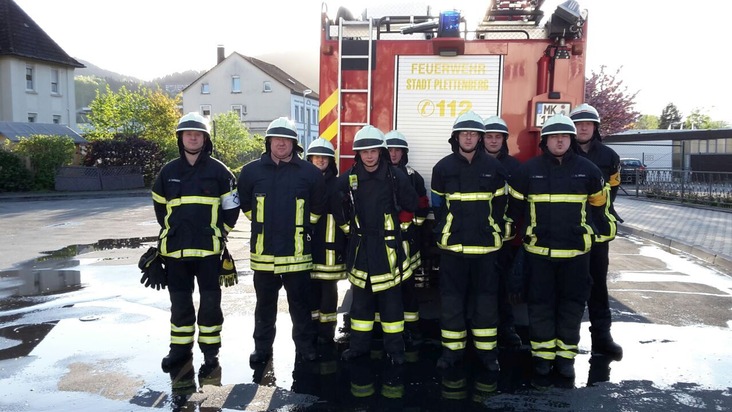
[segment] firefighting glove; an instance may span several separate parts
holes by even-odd
[[[165,289],[167,285],[167,274],[162,256],[159,256],[158,249],[154,247],[150,247],[141,257],[138,263],[138,266],[142,273],[140,283],[146,287],[150,287],[157,290]]]
[[[234,260],[230,254],[227,247],[225,247],[222,255],[220,271],[219,278],[219,286],[229,287],[238,284],[238,276]]]

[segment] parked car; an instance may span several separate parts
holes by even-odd
[[[621,183],[628,183],[633,184],[646,182],[646,167],[639,158],[620,158],[620,171]]]

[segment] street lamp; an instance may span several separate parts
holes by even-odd
[[[303,144],[307,145],[309,143],[310,133],[310,112],[306,106],[306,96],[314,92],[310,89],[306,89],[302,91],[303,99],[303,120],[308,122],[304,128],[305,138]]]

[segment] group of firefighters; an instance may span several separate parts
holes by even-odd
[[[446,369],[460,363],[470,343],[486,371],[498,375],[498,347],[520,347],[522,343],[513,323],[513,304],[527,303],[534,387],[549,387],[551,373],[573,381],[583,312],[588,305],[593,352],[619,360],[623,349],[613,341],[607,289],[608,243],[615,236],[617,216],[612,205],[620,181],[618,155],[602,143],[599,132],[600,116],[594,107],[581,103],[568,116],[555,114],[541,128],[541,155],[521,163],[508,153],[509,129],[498,115],[483,119],[472,111],[457,117],[448,140],[453,152],[440,160],[432,170],[430,200],[422,176],[408,165],[409,146],[406,137],[396,129],[385,133],[369,124],[358,131],[353,140],[355,163],[347,170],[338,172],[333,144],[321,137],[311,143],[303,157],[295,124],[284,116],[271,122],[265,134],[265,151],[260,158],[243,166],[238,178],[221,162],[211,157],[213,147],[207,118],[192,112],[181,117],[176,132],[180,156],[162,168],[152,188],[155,213],[161,228],[157,250],[158,263],[141,265],[146,286],[168,287],[171,304],[170,350],[161,363],[166,373],[192,360],[195,335],[204,359],[198,376],[206,376],[218,368],[222,326],[221,287],[235,284],[221,272],[231,268],[225,243],[241,212],[251,221],[250,259],[256,296],[253,364],[266,363],[272,356],[279,290],[285,286],[298,362],[316,361],[318,345],[333,344],[337,322],[338,280],[349,279],[353,299],[349,311],[349,347],[340,355],[345,362],[370,354],[374,333],[380,334],[388,360],[397,366],[406,362],[405,349],[422,341],[414,275],[432,248],[439,250],[440,321],[442,352],[436,367]],[[431,211],[435,218],[431,233],[420,229]],[[194,282],[198,284],[200,301],[197,315],[193,302]]]

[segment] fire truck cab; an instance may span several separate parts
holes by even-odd
[[[334,16],[329,16],[327,4],[323,3],[321,32],[319,133],[336,147],[340,171],[346,170],[353,162],[352,144],[354,135],[363,125],[370,124],[386,132],[396,128],[408,138],[410,165],[424,177],[429,192],[432,167],[451,150],[448,141],[454,119],[471,109],[485,118],[495,115],[501,116],[508,124],[510,153],[522,161],[538,154],[539,131],[545,119],[556,113],[568,114],[573,106],[584,100],[587,15],[576,1],[565,1],[546,19],[541,7],[543,0],[502,1],[493,0],[482,16],[476,16],[476,26],[469,28],[470,21],[457,10],[445,10],[438,13],[426,6],[423,14],[368,15],[368,10],[356,17],[345,8],[339,8]]]

